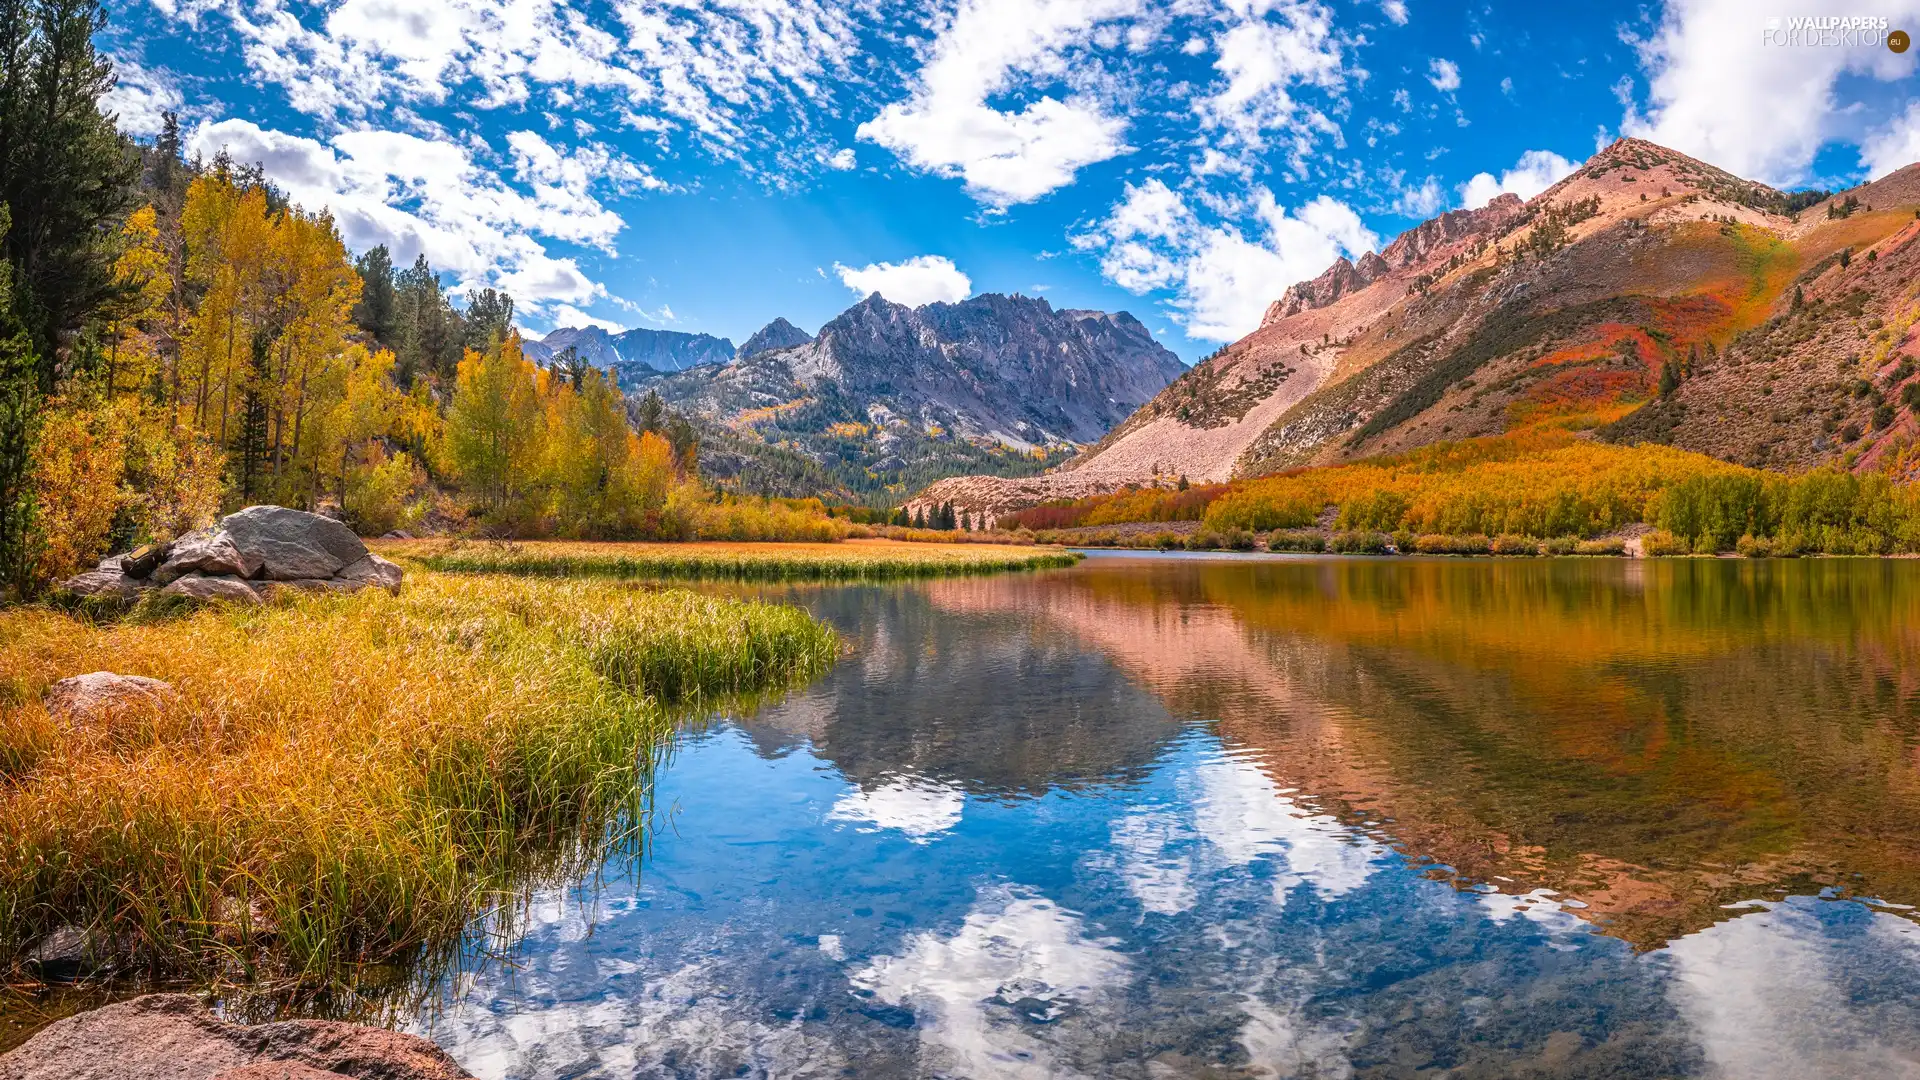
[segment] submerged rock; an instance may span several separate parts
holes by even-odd
[[[84,929],[70,925],[60,927],[34,943],[20,957],[25,965],[41,979],[48,982],[72,982],[86,974],[91,964],[94,951],[91,935]]]
[[[434,1043],[412,1036],[356,1024],[310,1020],[244,1025],[222,1022],[193,996],[161,993],[111,1005],[57,1021],[0,1059],[0,1080],[276,1080],[317,1080],[321,1077],[351,1076],[365,1080],[472,1080],[471,1076]]]
[[[224,517],[213,529],[190,533],[164,548],[108,557],[94,570],[63,581],[62,588],[74,595],[132,601],[151,588],[203,601],[257,602],[269,585],[285,585],[309,592],[350,592],[377,587],[398,594],[404,574],[398,566],[371,553],[349,527],[326,516],[261,504]],[[142,555],[137,566],[127,563],[132,554]]]
[[[173,690],[171,684],[161,680],[140,676],[99,671],[60,680],[49,689],[44,698],[44,703],[50,715],[76,723],[92,723],[100,721],[129,708],[154,708]]]

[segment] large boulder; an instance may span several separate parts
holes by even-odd
[[[248,1025],[223,1022],[191,995],[158,993],[110,1005],[55,1022],[0,1059],[0,1080],[246,1080],[315,1080],[319,1077],[351,1076],[363,1080],[472,1080],[471,1076],[438,1047],[425,1039],[377,1028],[340,1022],[304,1020]]]
[[[200,602],[215,601],[243,604],[256,604],[261,602],[261,596],[245,580],[229,575],[215,576],[193,573],[176,579],[161,590],[163,595],[184,596]]]
[[[191,573],[213,576],[254,577],[261,571],[264,559],[258,552],[240,550],[229,533],[222,531],[197,531],[186,535],[168,547],[165,560],[152,572],[151,579],[155,584],[164,585]]]
[[[136,598],[150,583],[125,575],[116,561],[112,568],[103,568],[82,573],[61,582],[61,588],[79,597],[101,597],[120,600],[131,600]]]
[[[369,552],[358,536],[344,524],[322,516],[281,507],[260,505],[250,507],[222,519],[216,531],[226,534],[235,548],[246,556],[260,560],[259,572],[246,575],[273,580],[326,579],[367,556]]]
[[[146,677],[97,671],[60,680],[50,687],[43,700],[49,714],[76,724],[98,723],[129,709],[155,709],[174,689],[168,682]]]
[[[103,560],[98,569],[67,579],[61,586],[73,594],[133,601],[146,589],[164,586],[165,593],[202,600],[257,603],[263,594],[287,585],[305,592],[354,592],[372,587],[398,594],[403,574],[399,566],[372,554],[349,527],[329,517],[276,506],[258,504],[226,517],[214,528],[188,534],[162,549],[156,546]],[[141,556],[138,565],[128,562],[135,555]]]
[[[342,569],[329,583],[348,592],[369,587],[381,587],[396,596],[399,592],[404,573],[399,566],[377,555],[370,553],[360,560]]]

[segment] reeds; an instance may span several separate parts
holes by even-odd
[[[643,579],[775,581],[804,580],[884,580],[991,573],[1072,565],[1081,557],[1071,552],[1024,547],[855,541],[827,544],[782,543],[778,544],[728,543],[654,544],[537,542],[514,544],[413,541],[378,545],[383,553],[447,573],[495,573],[551,577],[588,576]]]
[[[148,975],[342,985],[362,963],[406,963],[460,936],[473,918],[641,837],[651,772],[684,701],[783,686],[825,670],[838,651],[836,635],[800,609],[597,581],[544,582],[413,573],[402,595],[297,598],[267,608],[210,610],[170,620],[99,625],[45,608],[0,612],[0,958],[62,924],[88,928],[95,952]],[[157,705],[80,723],[50,716],[40,697],[53,680],[102,668],[169,680],[175,692]]]

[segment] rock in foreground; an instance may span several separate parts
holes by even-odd
[[[163,697],[172,692],[172,684],[153,678],[99,671],[59,680],[48,691],[44,701],[49,714],[78,724],[95,723],[125,709],[156,706]]]
[[[191,995],[163,994],[142,997],[83,1013],[54,1023],[0,1059],[0,1080],[263,1080],[278,1077],[300,1080],[347,1076],[368,1080],[471,1080],[471,1076],[434,1043],[412,1036],[355,1024],[306,1020],[253,1025],[230,1024],[217,1019]]]
[[[398,566],[369,552],[362,541],[344,524],[322,516],[278,506],[252,506],[226,517],[213,529],[191,533],[172,542],[144,573],[147,562],[119,554],[102,561],[98,568],[62,582],[63,589],[80,596],[133,601],[151,588],[196,600],[245,604],[258,603],[269,586],[284,585],[308,591],[354,592],[371,586],[398,593],[403,575]]]

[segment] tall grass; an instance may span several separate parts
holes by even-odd
[[[203,611],[180,620],[98,626],[49,609],[0,611],[0,958],[61,924],[91,927],[99,949],[151,974],[340,983],[361,963],[405,962],[458,937],[476,914],[511,902],[530,886],[640,838],[651,770],[681,704],[710,695],[782,686],[825,670],[838,650],[834,633],[798,609],[599,581],[531,582],[500,577],[460,578],[415,572],[402,596],[308,597],[261,609]],[[53,680],[101,668],[168,679],[176,692],[157,706],[79,725],[50,716],[39,700]]]
[[[587,576],[646,579],[783,581],[787,580],[883,580],[990,573],[1073,565],[1080,557],[1073,553],[1027,547],[861,541],[826,544],[604,544],[563,542],[502,544],[414,541],[378,545],[384,553],[449,573],[499,573],[548,577]]]

